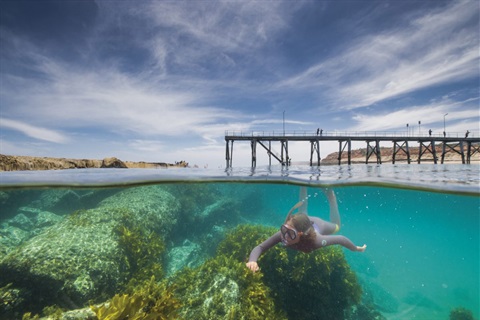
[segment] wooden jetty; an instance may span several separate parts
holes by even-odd
[[[257,144],[266,150],[271,166],[272,157],[283,166],[289,166],[291,161],[289,154],[288,145],[290,141],[301,141],[310,143],[310,166],[320,166],[321,161],[320,154],[321,142],[330,141],[337,141],[339,145],[338,164],[342,164],[342,155],[347,152],[347,164],[351,164],[352,146],[353,141],[366,142],[366,156],[365,163],[374,162],[378,164],[382,163],[380,143],[385,142],[393,143],[392,163],[395,164],[398,160],[397,155],[402,152],[406,157],[407,164],[411,163],[409,144],[416,143],[419,149],[417,161],[420,165],[421,161],[433,161],[436,165],[440,159],[437,153],[437,146],[441,146],[440,164],[444,163],[445,153],[452,152],[460,154],[463,164],[469,164],[472,156],[480,151],[480,138],[478,134],[471,137],[461,137],[461,134],[435,135],[424,136],[420,135],[410,135],[403,133],[380,133],[376,132],[346,133],[341,134],[324,132],[320,135],[306,132],[294,132],[289,134],[277,133],[264,134],[264,132],[239,133],[226,131],[225,135],[226,147],[226,168],[232,167],[233,157],[233,145],[235,141],[249,141],[251,146],[251,166],[256,168],[257,156]],[[280,155],[272,150],[272,143],[280,143]],[[426,155],[432,155],[428,159]]]

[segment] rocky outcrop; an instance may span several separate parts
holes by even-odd
[[[34,170],[48,170],[71,169],[98,168],[156,168],[179,167],[186,167],[189,165],[185,161],[181,161],[174,164],[170,164],[158,162],[159,163],[121,161],[120,159],[114,157],[106,158],[102,160],[82,159],[57,158],[45,157],[16,156],[2,155],[0,154],[0,171]]]
[[[101,168],[128,168],[126,164],[122,161],[120,159],[113,157],[109,157],[111,158],[107,158],[103,159],[102,163]]]
[[[22,298],[16,300],[25,305],[16,307],[21,309],[27,307],[42,310],[44,300],[70,309],[87,304],[89,300],[99,300],[112,295],[124,285],[134,267],[128,257],[130,248],[125,246],[136,245],[131,241],[139,241],[141,235],[158,234],[168,237],[180,214],[180,206],[173,195],[161,186],[126,189],[102,201],[97,208],[77,211],[66,217],[59,217],[47,212],[28,212],[18,215],[2,227],[5,237],[11,233],[16,233],[24,239],[28,237],[21,245],[7,251],[0,263],[0,288],[11,285],[8,292],[15,292]],[[148,258],[158,260],[160,256],[152,256]],[[56,225],[39,230],[39,226],[48,226]],[[5,242],[4,247],[11,245]]]

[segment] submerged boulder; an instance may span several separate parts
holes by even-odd
[[[137,272],[141,262],[149,259],[160,260],[162,256],[153,254],[154,251],[139,249],[142,245],[147,248],[153,242],[151,236],[152,232],[166,236],[171,232],[179,214],[179,206],[175,198],[161,186],[151,186],[126,189],[102,201],[98,208],[76,211],[54,226],[50,227],[7,254],[0,262],[0,288],[12,283],[11,288],[20,290],[22,303],[16,310],[37,312],[46,306],[55,304],[69,309],[82,306],[91,301],[100,301],[111,296],[125,284],[133,272]],[[152,256],[133,259],[129,255],[133,253],[144,253]],[[0,316],[5,315],[5,311],[0,308]],[[134,251],[130,246],[136,246]]]

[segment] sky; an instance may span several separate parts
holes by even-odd
[[[225,133],[263,133],[312,134],[320,127],[325,134],[366,132],[371,133],[405,134],[408,125],[409,134],[441,134],[445,128],[449,136],[463,135],[469,129],[471,136],[479,136],[480,34],[479,1],[234,1],[101,1],[80,0],[44,1],[0,0],[0,154],[98,159],[113,156],[125,161],[174,162],[183,160],[194,166],[216,168],[225,167]],[[237,141],[234,145],[233,166],[250,166],[250,144]],[[309,160],[310,143],[289,144],[292,161]],[[321,157],[338,149],[338,142],[321,144]],[[267,162],[266,153],[259,150],[258,166]],[[280,152],[280,146],[273,145],[274,152]]]

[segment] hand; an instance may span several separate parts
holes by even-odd
[[[258,266],[257,262],[253,261],[249,261],[251,262],[246,263],[247,268],[248,268],[253,272],[255,272],[259,270],[259,266]]]
[[[367,245],[365,243],[364,245],[360,247],[361,246],[357,246],[357,251],[362,252],[364,252],[366,249]]]

